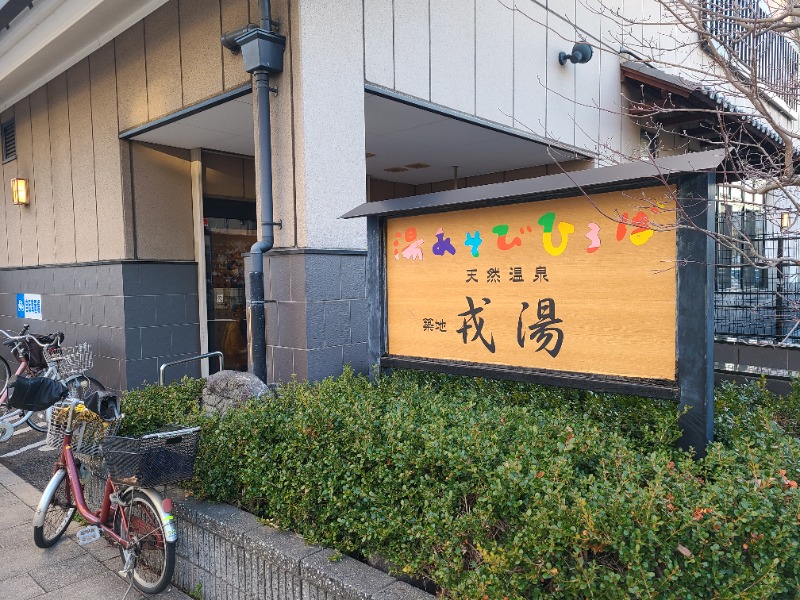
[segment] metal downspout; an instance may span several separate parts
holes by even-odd
[[[261,237],[250,249],[250,261],[251,269],[248,275],[249,284],[248,313],[248,370],[264,382],[267,382],[264,280],[264,267],[263,254],[271,250],[274,244],[271,139],[270,119],[269,74],[265,69],[259,69],[253,72],[255,123],[257,187],[256,195],[261,205]],[[259,4],[260,8],[269,2],[262,0]]]
[[[270,0],[258,0],[259,18],[259,28],[250,25],[222,37],[222,44],[234,51],[242,50],[245,69],[253,75],[256,188],[256,198],[261,207],[260,239],[250,248],[250,270],[248,274],[249,291],[247,300],[248,346],[248,370],[266,383],[267,379],[266,332],[264,286],[264,254],[274,247],[273,191],[272,178],[270,104],[270,73],[282,72],[283,66],[283,50],[286,40],[272,31]]]
[[[260,28],[266,30],[271,31],[271,11],[270,0],[259,0],[258,2],[259,18],[260,22],[259,24]]]

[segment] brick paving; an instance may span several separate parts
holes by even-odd
[[[0,600],[23,600],[34,599],[83,600],[90,598],[97,600],[122,599],[128,589],[128,582],[116,573],[121,566],[118,550],[103,539],[82,547],[77,543],[75,533],[81,526],[74,520],[63,537],[50,549],[38,549],[33,542],[32,519],[41,495],[40,491],[4,466],[0,465]],[[189,600],[189,596],[171,586],[154,598],[161,600]],[[133,588],[127,595],[128,600],[147,598]]]

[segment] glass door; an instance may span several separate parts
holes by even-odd
[[[247,371],[247,332],[244,261],[243,256],[257,240],[255,206],[254,202],[213,199],[205,198],[204,203],[204,235],[205,239],[208,336],[209,352],[222,351],[224,358],[225,369]]]

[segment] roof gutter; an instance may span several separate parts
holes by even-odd
[[[33,9],[33,0],[8,0],[0,10],[0,28],[9,29],[12,21],[23,12],[25,8]]]

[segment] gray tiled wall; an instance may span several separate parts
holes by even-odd
[[[138,387],[144,382],[157,382],[160,364],[195,356],[200,353],[197,283],[197,264],[190,262],[125,262],[122,271],[123,276],[126,349],[126,378],[128,387]],[[165,373],[167,381],[178,379],[184,375],[199,376],[199,362],[169,367]]]
[[[294,374],[300,379],[318,380],[341,373],[345,364],[349,364],[358,373],[368,372],[367,340],[366,252],[350,251],[320,251],[316,250],[282,251],[271,251],[264,259],[268,377],[270,381],[287,381]]]
[[[92,345],[95,364],[90,373],[108,387],[124,389],[140,386],[143,381],[158,381],[158,364],[199,354],[199,324],[196,274],[197,266],[193,263],[108,262],[86,264],[13,269],[0,269],[0,328],[17,331],[28,321],[34,333],[65,332],[65,346],[86,342]],[[41,294],[43,319],[27,321],[16,317],[16,293]],[[186,374],[199,375],[198,366],[194,365],[171,368],[167,373],[168,379],[178,378]]]
[[[32,332],[41,333],[64,331],[68,346],[86,341],[92,344],[96,361],[91,373],[109,387],[127,389],[158,380],[159,365],[200,354],[196,263],[188,262],[155,262],[127,261],[0,270],[0,328],[19,331],[24,321],[16,317],[16,293],[42,294],[43,321],[31,321]],[[368,372],[367,345],[366,252],[272,251],[265,259],[265,283],[268,375],[271,381],[286,381],[294,375],[301,379],[318,380],[341,373],[346,363],[362,374]],[[187,375],[199,376],[199,363],[170,367],[166,373],[168,381]]]

